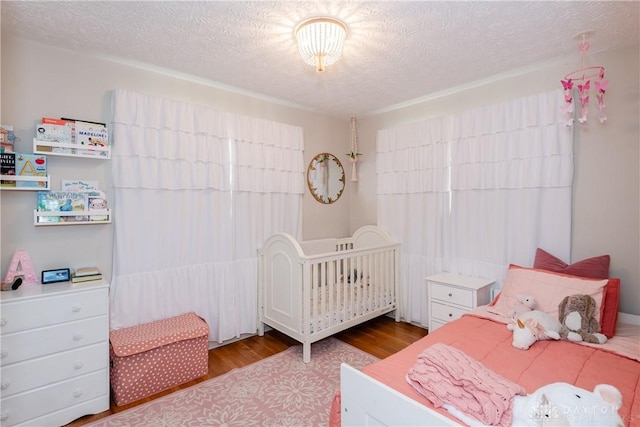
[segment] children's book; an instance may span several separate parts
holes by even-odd
[[[98,181],[88,180],[75,180],[61,179],[61,189],[65,191],[74,191],[78,192],[87,191],[99,191],[98,185]]]
[[[15,153],[15,173],[19,176],[46,176],[47,170],[46,155]],[[45,188],[48,184],[44,181],[16,181],[16,187],[40,187]]]
[[[15,175],[15,153],[3,152],[5,153],[0,153],[0,175]],[[16,187],[16,182],[12,180],[0,180],[0,187]]]
[[[71,120],[43,117],[41,126],[53,125],[66,128],[62,131],[64,134],[64,140],[60,140],[56,142],[72,143],[72,145],[75,141],[75,122]],[[36,145],[38,151],[50,151],[56,153],[75,154],[75,149],[64,147],[53,147],[41,145]],[[38,135],[35,139],[41,139]]]
[[[99,147],[101,148],[109,146],[108,131],[105,125],[95,123],[76,121],[75,124],[75,130],[76,138],[75,143],[81,146],[89,148],[94,147]],[[95,151],[91,150],[78,150],[78,154],[84,154],[100,156],[107,156],[106,152]]]
[[[79,215],[63,216],[40,216],[37,222],[72,222],[87,221],[88,219],[85,214],[87,209],[87,194],[82,192],[56,191],[38,192],[38,211],[53,212],[77,212]]]
[[[87,201],[89,213],[92,211],[104,210],[108,209],[108,205],[105,193],[101,191],[88,191],[87,194],[88,199]],[[89,221],[108,221],[108,215],[93,215],[89,216]]]

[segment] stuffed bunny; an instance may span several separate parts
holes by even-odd
[[[520,294],[522,295],[518,295],[516,304],[513,310],[512,316],[509,317],[515,318],[520,315],[531,311],[535,309],[536,302],[532,296],[528,295]]]
[[[576,294],[564,298],[558,308],[558,317],[561,324],[560,334],[561,338],[571,341],[578,342],[583,341],[591,343],[601,344],[607,341],[607,337],[600,332],[600,325],[598,321],[595,317],[596,307],[596,302],[590,295]]]

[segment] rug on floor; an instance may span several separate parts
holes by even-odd
[[[242,368],[238,368],[220,376],[86,425],[91,427],[142,426],[262,426],[327,426],[330,407],[335,392],[340,386],[340,363],[344,362],[359,369],[379,359],[334,338],[330,337],[312,345],[311,363],[307,364],[302,363],[302,346],[298,345],[265,359]]]

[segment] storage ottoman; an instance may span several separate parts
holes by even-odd
[[[110,381],[115,405],[123,405],[208,374],[208,339],[209,329],[207,323],[194,313],[190,312],[179,316],[116,330],[110,331]]]

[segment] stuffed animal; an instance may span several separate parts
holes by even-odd
[[[618,426],[625,426],[617,410],[622,406],[622,395],[616,387],[606,384],[597,384],[592,392],[580,388],[567,383],[553,383],[537,389],[534,393],[523,396],[515,396],[513,408],[513,426]]]
[[[516,348],[526,350],[538,340],[543,340],[552,339],[556,340],[560,339],[559,333],[561,326],[560,322],[545,312],[538,310],[532,310],[518,316],[507,325],[508,329],[513,331],[513,338],[512,345]]]
[[[606,384],[596,385],[593,392],[565,383],[553,383],[541,387],[532,393],[523,396],[517,395],[513,396],[512,417],[512,426],[525,427],[557,427],[564,426],[568,427],[577,426],[619,427],[624,426],[622,419],[618,413],[618,409],[622,406],[622,395],[616,387]],[[442,406],[453,415],[471,427],[478,427],[485,425],[452,405],[447,403]]]
[[[514,318],[524,313],[534,310],[536,304],[534,298],[529,295],[520,294],[522,295],[518,295],[516,304],[510,317]]]
[[[600,332],[600,325],[598,321],[595,317],[596,305],[595,301],[590,295],[576,294],[564,298],[558,308],[558,318],[562,325],[560,332],[560,336],[564,339],[571,341],[578,342],[582,341],[592,343],[601,344],[607,341],[607,337]]]

